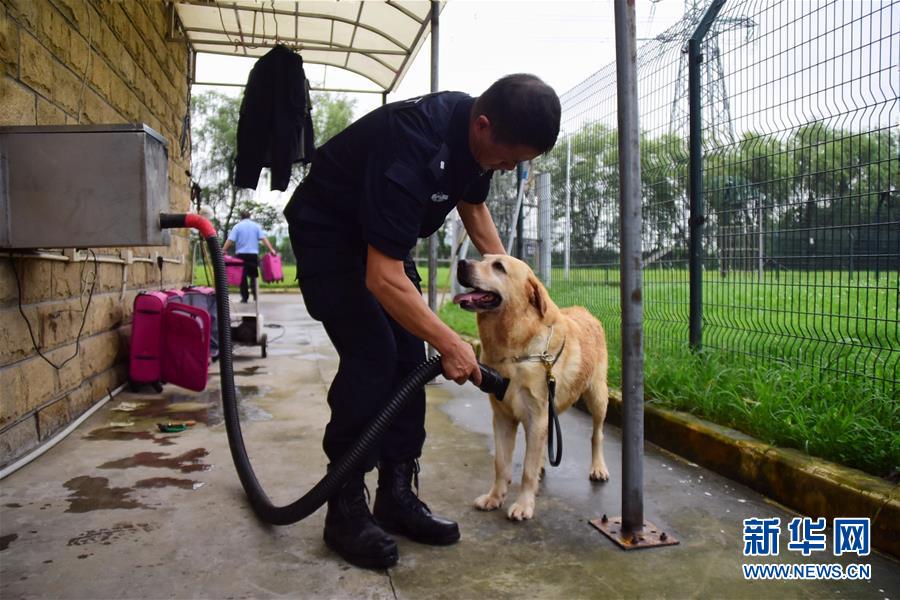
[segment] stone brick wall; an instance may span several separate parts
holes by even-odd
[[[13,461],[61,429],[126,380],[132,303],[138,290],[185,285],[190,279],[189,240],[184,232],[175,232],[169,247],[97,248],[96,256],[71,250],[48,249],[47,254],[60,259],[12,258],[0,251],[0,467]],[[184,42],[167,41],[169,15],[165,2],[153,0],[0,0],[0,125],[112,124],[147,123],[168,141],[170,210],[185,212],[189,206],[189,147],[182,153],[179,147],[188,94],[189,51]],[[165,257],[161,276],[156,257]],[[57,368],[40,358],[35,345]]]

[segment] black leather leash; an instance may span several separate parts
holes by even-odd
[[[559,351],[555,357],[548,353],[553,334],[553,327],[551,326],[545,350],[539,355],[532,355],[515,358],[516,362],[537,361],[542,362],[545,368],[548,391],[548,458],[551,466],[557,466],[561,463],[562,449],[561,427],[555,405],[556,381],[552,373],[553,367],[560,357],[565,346],[565,337]],[[554,433],[556,440],[556,444],[554,444]],[[554,445],[557,447],[554,453]]]
[[[545,366],[547,373],[548,399],[548,458],[551,466],[557,467],[561,463],[562,449],[561,428],[555,406],[556,381],[552,374],[552,368],[556,361],[551,362],[545,362]],[[555,458],[553,453],[554,439],[554,430],[557,440]],[[562,351],[562,347],[556,358],[558,359]]]

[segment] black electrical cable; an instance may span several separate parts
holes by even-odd
[[[326,475],[306,494],[291,504],[279,507],[272,504],[256,477],[249,460],[242,436],[235,392],[227,278],[222,251],[214,231],[208,222],[195,215],[160,215],[161,228],[175,228],[189,226],[206,226],[208,231],[201,230],[201,236],[205,238],[210,251],[214,271],[219,332],[221,390],[226,429],[233,460],[241,482],[254,511],[261,520],[274,525],[287,525],[303,519],[311,514],[338,492],[354,471],[358,470],[368,456],[373,452],[392,421],[403,409],[414,393],[442,372],[441,357],[436,355],[423,363],[407,376],[384,408],[368,425],[350,449],[339,460],[332,464]],[[509,382],[490,368],[480,365],[482,378],[481,389],[502,400]]]
[[[38,346],[31,324],[24,311],[22,304],[22,293],[18,270],[15,265],[15,261],[13,257],[9,257],[10,262],[16,282],[17,290],[18,309],[22,317],[26,324],[33,346],[38,355],[51,366],[58,371],[62,369],[65,365],[77,356],[80,350],[80,341],[86,323],[87,315],[90,306],[97,280],[98,264],[98,260],[96,254],[92,249],[87,249],[93,257],[94,267],[93,277],[91,283],[87,304],[83,309],[82,321],[77,334],[75,344],[75,349],[72,355],[67,358],[58,365],[51,361],[42,351]],[[84,272],[87,259],[82,262],[80,277],[82,284],[84,283]],[[81,294],[83,298],[83,288]]]

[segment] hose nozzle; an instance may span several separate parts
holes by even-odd
[[[499,401],[503,400],[509,384],[509,379],[504,378],[495,370],[480,363],[479,366],[481,373],[481,383],[478,387],[482,391],[489,394],[493,394]]]

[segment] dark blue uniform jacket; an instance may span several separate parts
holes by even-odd
[[[474,98],[460,92],[442,92],[382,106],[357,121],[318,149],[308,175],[294,193],[284,212],[291,229],[292,243],[302,256],[298,256],[301,277],[344,268],[357,268],[365,262],[367,243],[395,259],[406,259],[420,237],[428,237],[441,226],[447,214],[461,201],[480,203],[487,199],[492,171],[482,171],[469,150],[467,125]]]

